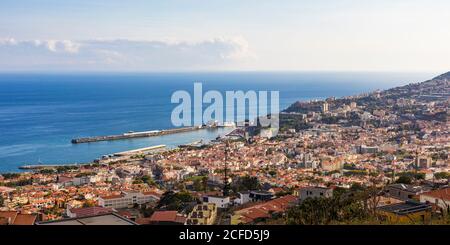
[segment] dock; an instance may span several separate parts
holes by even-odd
[[[124,133],[120,135],[98,136],[91,137],[77,138],[71,140],[72,144],[89,143],[103,141],[121,140],[128,139],[159,136],[180,133],[194,131],[202,129],[202,127],[200,126],[196,126],[194,127],[186,127],[178,128],[163,130],[158,130],[139,132],[132,132]]]

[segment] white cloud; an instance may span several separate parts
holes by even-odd
[[[76,53],[78,52],[81,45],[78,43],[68,40],[49,40],[44,42],[49,51],[55,52],[59,52]],[[39,40],[34,40],[36,46],[40,46],[43,42]]]
[[[0,66],[4,70],[39,70],[44,69],[81,70],[183,70],[196,69],[200,70],[217,69],[224,66],[237,63],[253,57],[250,52],[248,43],[244,38],[238,37],[236,38],[217,38],[195,42],[177,41],[135,40],[122,39],[112,40],[86,40],[82,41],[62,40],[30,40],[0,39]]]

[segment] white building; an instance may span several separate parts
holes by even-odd
[[[321,109],[323,113],[325,113],[329,111],[329,104],[326,102],[325,101],[322,105]]]
[[[146,192],[142,193],[138,192],[123,192],[119,195],[107,196],[99,197],[98,202],[100,206],[105,207],[118,209],[121,208],[128,208],[132,207],[136,204],[140,205],[151,202],[156,202],[160,198],[152,192]]]
[[[238,193],[239,197],[234,200],[234,203],[238,205],[242,205],[251,201],[250,194],[250,192],[240,192]]]
[[[300,201],[303,201],[307,199],[308,198],[325,198],[332,197],[333,193],[333,191],[331,188],[319,187],[303,187],[305,188],[301,188],[299,192],[299,197]]]
[[[204,202],[211,203],[215,204],[217,208],[227,208],[229,207],[231,203],[230,201],[230,197],[218,196],[204,196],[203,199]]]
[[[444,188],[446,189],[441,189],[423,193],[420,194],[420,202],[425,203],[433,204],[437,206],[443,210],[444,212],[449,210],[450,208],[450,188]]]

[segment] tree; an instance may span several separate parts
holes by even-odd
[[[0,195],[0,207],[3,207],[4,203],[4,199],[2,195]]]
[[[402,176],[400,176],[396,182],[397,183],[407,184],[411,184],[412,182],[412,178],[410,176],[404,175]]]
[[[437,179],[449,179],[450,177],[450,173],[446,172],[439,172],[435,174],[434,173],[434,177]]]
[[[333,192],[333,197],[311,198],[304,200],[298,205],[290,207],[287,212],[286,221],[287,224],[318,225],[324,225],[334,223],[351,223],[357,220],[365,219],[371,215],[367,207],[367,202],[371,197],[365,189],[361,190],[361,189],[349,191],[342,189]]]
[[[145,183],[151,186],[156,185],[156,184],[152,177],[148,175],[145,175],[141,177],[141,180]]]
[[[199,179],[195,179],[193,182],[193,189],[196,191],[201,191],[203,190],[203,186],[200,180]]]
[[[247,175],[247,176],[240,177],[233,187],[234,190],[236,191],[240,191],[255,190],[260,188],[260,184],[258,179],[256,178],[258,177],[251,177]]]
[[[83,203],[83,207],[85,208],[88,207],[92,207],[96,206],[96,205],[94,201],[87,200],[87,201]]]
[[[20,177],[20,174],[18,173],[3,173],[2,175],[5,180],[12,179]]]
[[[167,191],[169,192],[164,193],[158,203],[157,208],[161,209],[170,210],[174,210],[181,211],[187,207],[189,203],[190,203],[196,200],[195,199],[189,192],[180,192],[176,193],[172,191]]]
[[[208,178],[207,176],[203,176],[201,180],[203,187],[203,188],[206,192],[208,189]]]

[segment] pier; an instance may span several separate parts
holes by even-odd
[[[202,127],[200,126],[196,126],[194,127],[186,127],[164,130],[158,130],[139,132],[130,132],[119,135],[99,136],[79,138],[76,138],[71,140],[72,144],[89,143],[93,142],[106,141],[118,140],[138,138],[149,137],[160,136],[164,135],[180,133],[194,131],[202,129]]]

